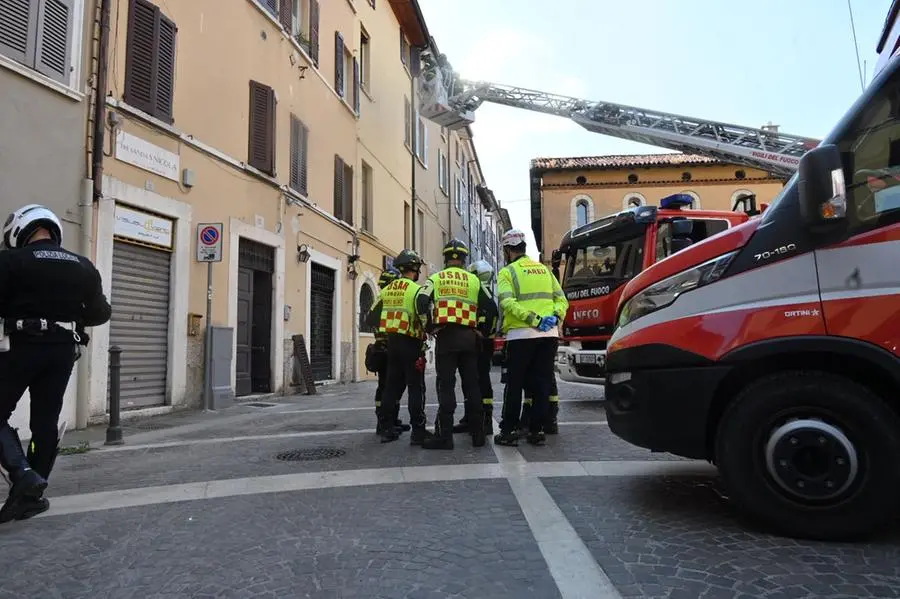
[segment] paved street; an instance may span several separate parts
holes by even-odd
[[[806,543],[759,534],[742,525],[718,491],[715,473],[708,465],[633,448],[610,434],[594,387],[562,384],[561,434],[542,446],[472,448],[467,436],[458,435],[454,452],[426,451],[408,446],[408,433],[397,443],[381,445],[373,433],[372,384],[325,387],[317,397],[276,398],[258,407],[242,405],[214,414],[199,413],[161,417],[128,426],[125,446],[60,457],[50,486],[51,511],[34,520],[0,526],[0,544],[7,573],[0,588],[0,598],[41,597],[108,599],[141,598],[477,599],[662,597],[679,598],[839,598],[900,597],[900,532],[866,545]],[[436,409],[432,378],[429,382],[429,423]]]

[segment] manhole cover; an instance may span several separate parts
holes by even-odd
[[[263,408],[274,407],[278,404],[271,403],[255,402],[251,403],[243,404],[250,407],[256,407]]]
[[[128,429],[145,430],[151,431],[158,430],[168,429],[173,427],[173,425],[168,423],[148,421],[143,423],[139,421],[131,423],[125,425],[124,428]]]
[[[340,448],[328,447],[320,447],[316,448],[304,449],[286,451],[276,454],[276,459],[283,461],[312,461],[332,459],[345,455],[346,451]]]

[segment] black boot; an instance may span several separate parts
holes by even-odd
[[[403,423],[399,416],[400,410],[400,406],[398,402],[395,408],[394,413],[394,426],[401,432],[405,432],[411,429],[410,425]]]
[[[518,446],[518,442],[519,436],[517,431],[501,432],[493,437],[495,445],[507,446],[514,447]]]
[[[453,435],[453,414],[439,414],[438,416],[434,435],[426,437],[422,444],[423,449],[434,449],[451,450],[454,448]]]
[[[0,509],[0,523],[8,522],[21,516],[25,507],[41,499],[48,482],[36,471],[32,470],[22,449],[21,442],[15,430],[5,424],[0,429],[0,464],[8,472],[12,484],[6,501]]]
[[[393,419],[383,416],[379,421],[379,434],[381,443],[389,443],[395,441],[400,437],[400,433],[393,425]]]
[[[544,427],[544,433],[551,435],[555,435],[559,433],[558,424],[559,402],[551,402],[549,409],[550,411],[547,423]]]
[[[493,422],[493,404],[483,404],[482,408],[483,410],[483,415],[484,429],[485,435],[494,435]]]
[[[463,433],[469,431],[468,418],[467,412],[459,421],[456,425],[453,426],[453,433]]]

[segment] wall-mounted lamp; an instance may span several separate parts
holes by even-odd
[[[311,256],[308,245],[306,244],[300,244],[297,248],[298,253],[297,255],[299,263],[304,263],[308,262]]]
[[[347,273],[348,277],[350,280],[354,280],[358,277],[358,273],[356,269],[355,264],[349,264],[347,268]]]

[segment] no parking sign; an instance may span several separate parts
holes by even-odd
[[[198,224],[197,235],[197,262],[217,262],[222,261],[223,231],[223,223],[202,223]]]

